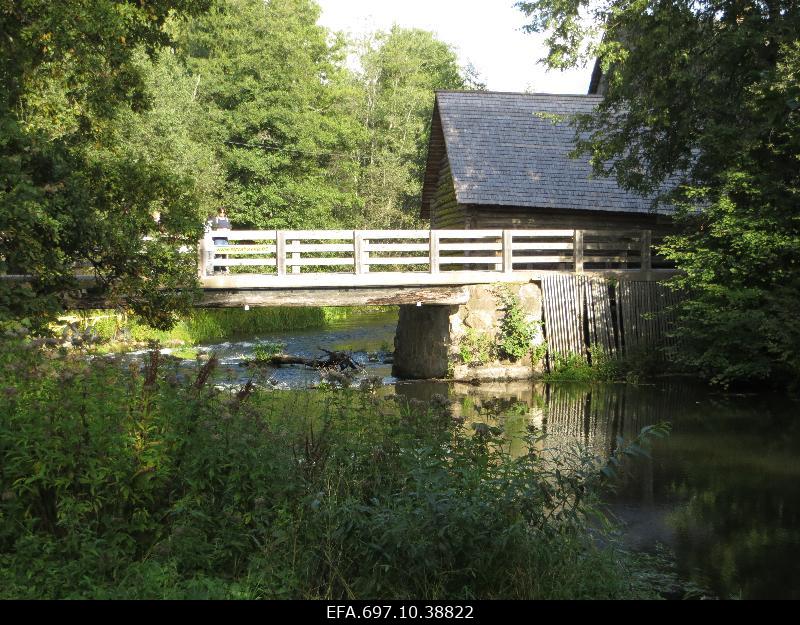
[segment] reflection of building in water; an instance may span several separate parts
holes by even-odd
[[[580,441],[596,453],[605,456],[616,450],[618,437],[628,441],[636,437],[643,427],[671,420],[683,397],[677,385],[668,384],[657,387],[660,392],[660,401],[653,401],[654,388],[650,386],[639,386],[627,384],[609,384],[589,386],[551,385],[546,388],[544,430],[550,437],[565,441]]]
[[[547,435],[545,446],[552,447],[560,444],[581,443],[598,455],[607,456],[617,448],[617,439],[631,440],[637,436],[643,427],[671,420],[679,407],[687,402],[686,387],[671,383],[653,385],[609,384],[582,385],[561,383],[556,385],[533,382],[499,382],[476,385],[461,383],[451,384],[441,383],[417,383],[397,386],[397,394],[426,401],[435,393],[446,396],[453,401],[452,410],[454,417],[463,418],[468,426],[480,422],[501,426],[511,444],[511,452],[523,451],[522,439],[528,432],[530,425]]]

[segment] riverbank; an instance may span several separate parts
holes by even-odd
[[[61,317],[53,329],[67,340],[80,345],[89,344],[97,353],[116,352],[145,347],[153,341],[170,348],[187,348],[230,340],[254,337],[270,333],[320,328],[343,319],[366,312],[390,312],[394,307],[277,307],[245,309],[196,309],[180,319],[171,330],[165,331],[155,329],[145,324],[134,315],[112,311],[72,311]]]
[[[315,356],[318,346],[350,352],[364,369],[352,382],[353,389],[364,386],[367,397],[384,398],[378,404],[354,404],[351,427],[364,426],[377,434],[392,421],[383,412],[399,405],[416,412],[447,399],[451,417],[467,435],[487,433],[514,458],[528,457],[526,438],[534,431],[546,436],[535,449],[582,446],[596,458],[609,458],[619,446],[619,439],[632,440],[646,427],[667,421],[673,424],[671,436],[654,442],[651,455],[628,464],[614,491],[599,495],[620,525],[618,537],[634,555],[636,575],[651,579],[665,597],[702,596],[757,598],[796,598],[800,582],[795,565],[800,553],[800,497],[794,485],[800,477],[800,424],[796,402],[787,396],[771,393],[741,395],[707,387],[690,378],[668,378],[622,383],[594,380],[583,383],[532,380],[509,382],[400,381],[391,377],[389,364],[371,358],[392,342],[396,318],[392,313],[352,315],[321,329],[279,332],[263,337],[202,346],[200,359],[183,360],[164,355],[160,364],[159,411],[185,402],[185,392],[165,389],[163,385],[192,386],[206,370],[204,386],[212,396],[234,397],[252,380],[258,396],[281,402],[286,419],[298,423],[315,414],[314,402],[335,403],[345,380],[302,367],[252,368],[241,365],[263,341],[284,344],[287,352]],[[27,355],[8,350],[0,365],[0,411],[9,407],[3,402],[21,389],[14,376],[27,376],[24,403],[29,414],[61,417],[59,410],[79,412],[114,397],[133,384],[121,373],[108,381],[83,377],[80,385],[48,400],[53,383],[43,367],[27,368]],[[100,356],[78,346],[68,355],[52,349],[42,354],[49,365],[71,380],[70,363],[78,359],[143,377],[151,357],[148,351]],[[64,443],[45,438],[36,444],[42,457]],[[2,450],[29,449],[28,439],[18,438]],[[251,412],[251,417],[264,421],[277,409]],[[304,439],[281,438],[282,443],[305,449]],[[665,582],[664,569],[691,583]],[[672,555],[672,563],[651,556],[662,554],[661,545]],[[116,451],[90,465],[99,467],[118,455]],[[213,353],[219,358],[216,368],[203,369]],[[391,444],[401,425],[387,433],[383,440]],[[141,400],[131,394],[131,411],[138,411]],[[329,440],[313,422],[314,438]],[[10,423],[8,413],[1,413],[0,426]],[[349,447],[325,447],[336,455]],[[271,454],[275,451],[266,447],[257,453]],[[351,399],[363,393],[347,390]],[[67,474],[78,475],[67,463]],[[149,449],[149,439],[137,443]],[[107,383],[120,387],[106,391]]]
[[[608,464],[578,450],[543,455],[533,424],[517,442],[528,450],[511,454],[500,431],[466,422],[448,399],[434,394],[427,400],[384,396],[367,384],[359,391],[329,386],[313,391],[263,392],[248,384],[223,391],[209,383],[217,360],[212,358],[192,375],[183,377],[156,351],[143,358],[143,367],[125,366],[115,355],[89,360],[76,351],[66,354],[10,339],[0,351],[0,384],[5,400],[0,407],[0,515],[0,595],[4,598],[370,598],[415,599],[656,597],[656,590],[638,564],[609,537],[600,544],[595,519]]]

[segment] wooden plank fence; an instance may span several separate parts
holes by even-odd
[[[618,281],[614,284],[603,278],[564,274],[553,274],[542,278],[545,337],[548,345],[550,362],[557,356],[575,355],[586,359],[593,347],[612,357],[619,355],[630,355],[643,350],[659,347],[665,349],[655,355],[666,355],[677,347],[675,339],[669,331],[674,321],[673,307],[679,302],[678,294],[663,284],[653,281]]]
[[[462,285],[469,282],[464,274],[507,274],[540,271],[651,271],[651,231],[617,231],[554,229],[509,230],[299,230],[295,231],[233,230],[214,230],[207,232],[199,246],[198,273],[201,282],[213,287],[216,281],[207,279],[219,275],[256,275],[265,279],[264,286],[269,286],[270,277],[289,284],[293,275],[310,272],[316,274],[320,286],[326,286],[324,274],[365,276],[377,272],[408,275],[407,285],[432,283],[425,275],[438,275],[437,283],[446,283],[449,276]],[[340,286],[343,281],[331,280],[329,286]]]
[[[551,361],[556,355],[566,356],[571,354],[585,356],[583,326],[584,316],[583,312],[582,281],[576,276],[555,274],[550,276],[545,276],[542,280],[542,297],[545,321],[545,336],[550,352]]]

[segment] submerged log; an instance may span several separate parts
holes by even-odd
[[[308,367],[317,368],[322,366],[322,361],[318,360],[283,354],[278,354],[266,359],[257,359],[253,361],[248,361],[248,364],[265,364],[273,366],[303,365]]]
[[[327,354],[327,358],[316,359],[284,354],[277,354],[265,359],[258,359],[242,362],[244,366],[253,364],[256,365],[265,365],[279,367],[283,366],[300,365],[317,369],[336,369],[343,371],[350,369],[357,371],[363,369],[352,358],[350,354],[346,352],[336,351],[331,351],[320,347],[319,350]]]
[[[326,353],[328,357],[326,368],[338,367],[342,372],[347,369],[358,370],[362,368],[354,361],[349,353],[344,352],[330,351],[320,347],[317,348]]]

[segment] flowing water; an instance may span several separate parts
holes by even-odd
[[[631,439],[645,426],[666,421],[673,426],[669,438],[655,441],[650,458],[634,462],[608,499],[611,513],[622,523],[624,540],[633,549],[652,552],[664,545],[674,554],[678,573],[722,598],[800,598],[800,405],[781,395],[725,395],[685,380],[670,380],[647,385],[619,384],[570,385],[533,382],[478,385],[399,381],[391,376],[390,356],[397,319],[391,312],[355,316],[335,322],[325,329],[277,333],[244,341],[201,347],[201,352],[216,352],[222,365],[220,383],[243,383],[255,374],[240,363],[252,358],[255,346],[262,342],[281,343],[287,353],[310,357],[322,356],[318,348],[352,351],[354,359],[365,368],[360,376],[381,377],[385,391],[427,401],[436,392],[454,400],[454,410],[469,420],[499,423],[513,448],[515,439],[530,423],[539,427],[555,442],[579,441],[603,456],[613,452],[620,438]],[[299,367],[266,370],[257,375],[262,383],[278,390],[313,386],[321,381],[318,372]],[[183,364],[188,373],[197,364],[188,358]]]

